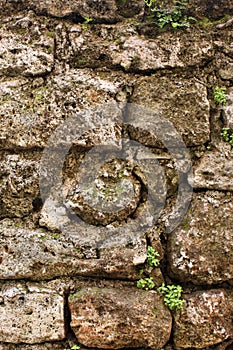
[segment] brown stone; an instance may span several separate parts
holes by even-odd
[[[214,284],[219,283],[233,279],[233,268],[232,225],[233,225],[232,216],[233,205],[232,200],[232,193],[228,193],[213,191],[207,191],[206,193],[194,194],[192,203],[181,225],[173,232],[168,236],[168,255],[169,269],[171,274],[181,281],[186,282],[191,281],[196,284]]]
[[[231,337],[233,333],[231,315],[231,309],[223,289],[212,289],[212,290],[196,292],[189,295],[184,295],[185,303],[181,311],[180,311],[175,314],[174,332],[174,343],[177,348],[186,349],[188,348],[201,349],[220,343]]]
[[[150,119],[156,124],[161,122],[160,116],[171,123],[179,136],[182,137],[187,146],[192,146],[202,144],[209,140],[209,103],[207,97],[207,92],[206,87],[192,79],[185,78],[173,75],[172,77],[144,77],[137,80],[131,101],[148,109],[156,115]],[[149,131],[154,129],[148,124],[146,128],[143,109],[132,108],[132,112],[129,107],[128,116],[128,123],[132,122],[136,122],[141,129],[140,133],[130,130],[130,135],[138,141],[151,146],[164,147],[163,142],[164,132],[171,135],[170,142],[172,142],[174,130],[162,130],[158,136]]]
[[[155,349],[161,349],[167,342],[170,336],[172,319],[169,311],[164,305],[162,300],[157,293],[152,291],[148,292],[134,289],[95,288],[91,289],[80,289],[68,299],[71,312],[71,326],[79,342],[84,345],[90,347],[106,349],[149,347]]]

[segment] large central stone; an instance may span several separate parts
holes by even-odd
[[[79,174],[73,182],[68,192],[67,198],[67,203],[74,213],[81,217],[84,221],[94,225],[108,225],[112,223],[120,223],[124,221],[129,217],[135,217],[137,209],[146,193],[140,178],[136,174],[135,165],[119,159],[115,159],[107,162],[100,167],[98,172],[92,172],[85,175],[87,177],[78,182]]]

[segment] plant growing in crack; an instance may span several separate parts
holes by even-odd
[[[214,90],[214,100],[216,104],[220,104],[225,105],[227,102],[226,87],[222,87],[216,86]]]
[[[232,129],[228,127],[224,127],[222,130],[221,136],[223,137],[223,140],[231,145],[232,148],[233,146],[233,131]]]
[[[88,25],[89,24],[93,21],[93,19],[88,17],[86,17],[85,16],[84,21],[82,25],[83,30],[86,31],[87,31]]]
[[[152,246],[148,246],[147,251],[147,253],[146,266],[150,268],[150,269],[158,266],[160,262],[160,261],[158,258],[160,255],[157,251],[156,252]],[[155,284],[152,277],[149,276],[145,278],[141,278],[141,279],[137,281],[137,288],[142,289],[149,290],[154,288],[155,286]],[[146,274],[144,269],[141,269],[140,272],[141,275]]]
[[[184,302],[185,301],[181,299],[182,289],[183,288],[179,285],[169,285],[165,286],[164,282],[157,290],[158,290],[158,292],[164,295],[164,302],[167,307],[171,310],[177,310],[182,309],[183,304]]]
[[[190,27],[191,23],[196,21],[197,20],[193,17],[188,16],[184,14],[184,10],[186,9],[187,5],[187,1],[176,1],[176,2],[172,9],[160,8],[157,3],[157,0],[144,0],[145,3],[147,7],[148,7],[152,17],[156,20],[156,23],[159,28],[163,28],[168,25],[170,25],[175,29],[179,28]]]
[[[154,288],[155,286],[155,284],[152,277],[148,277],[148,278],[141,279],[137,281],[137,288],[146,290],[147,291]]]
[[[158,258],[160,255],[157,251],[156,252],[152,246],[148,246],[147,251],[147,258],[146,263],[151,267],[157,267],[159,265],[160,261]]]
[[[63,350],[76,350],[80,349],[80,346],[76,345],[74,345],[70,348],[66,348]]]

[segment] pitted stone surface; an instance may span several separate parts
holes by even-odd
[[[167,68],[182,68],[182,67],[203,65],[214,56],[214,52],[212,38],[207,34],[201,33],[193,29],[189,33],[168,32],[151,39],[143,36],[139,36],[136,27],[127,23],[121,24],[121,23],[114,26],[110,25],[102,26],[98,26],[93,30],[90,26],[84,31],[82,25],[76,25],[60,28],[57,33],[64,38],[60,46],[59,57],[62,61],[64,55],[71,66],[76,68],[83,67],[103,67],[114,68],[121,67],[121,69],[132,72],[145,72]],[[68,41],[71,44],[68,51],[67,47]],[[64,34],[67,32],[68,36]]]
[[[6,75],[13,76],[21,75],[26,76],[35,76],[48,74],[52,71],[54,63],[54,40],[49,31],[47,26],[34,18],[33,14],[29,13],[26,17],[21,16],[19,19],[7,22],[1,26],[0,31],[0,76]]]
[[[39,176],[38,171],[38,163],[40,158],[40,154],[36,152],[31,153],[26,156],[19,154],[10,154],[6,152],[2,152],[1,154],[0,175],[0,194],[1,198],[0,209],[0,218],[9,217],[23,217],[30,214],[36,206],[36,202],[40,203],[39,187],[38,180]]]
[[[3,148],[13,149],[16,148],[28,148],[43,147],[47,144],[48,138],[52,133],[63,121],[77,113],[96,105],[102,106],[105,103],[114,103],[115,97],[120,99],[123,103],[126,99],[126,84],[123,77],[117,76],[113,82],[111,75],[105,74],[101,76],[96,76],[92,70],[74,70],[61,75],[57,75],[50,79],[46,84],[42,78],[35,79],[32,85],[30,80],[14,79],[4,79],[0,84],[0,97],[1,101],[0,106],[0,114],[2,117],[0,121],[0,143]],[[17,133],[14,132],[17,128]]]
[[[0,222],[0,279],[6,280],[13,279],[23,279],[40,280],[41,278],[46,280],[61,276],[95,276],[112,277],[124,279],[136,279],[140,277],[138,266],[144,263],[147,257],[145,239],[129,242],[130,247],[119,245],[114,247],[114,241],[112,247],[102,248],[97,251],[95,245],[91,245],[92,242],[82,244],[81,237],[77,242],[73,242],[69,239],[58,233],[53,233],[40,229],[36,229],[32,223],[26,222],[24,225],[18,221],[14,221],[5,219]],[[158,251],[161,251],[161,245],[157,237]]]
[[[180,281],[185,282],[191,281],[196,284],[214,284],[232,280],[233,278],[233,262],[232,229],[233,225],[232,216],[233,205],[231,192],[227,192],[207,191],[206,193],[194,194],[192,203],[181,225],[173,232],[168,236],[168,255],[169,269],[173,276],[176,276]]]
[[[230,144],[225,143],[219,150],[215,150],[211,151],[205,153],[202,158],[198,161],[194,168],[194,188],[201,188],[219,190],[226,190],[233,191],[233,185],[232,181],[233,175],[233,156]]]
[[[217,344],[232,337],[233,332],[230,305],[223,289],[212,289],[214,290],[195,292],[195,293],[184,296],[185,302],[183,309],[175,314],[174,335],[174,342],[177,348],[186,349],[188,348],[201,349]]]
[[[49,290],[46,292],[34,291],[30,292],[25,286],[19,283],[15,284],[1,284],[0,299],[1,297],[0,312],[0,318],[1,322],[0,331],[0,341],[5,342],[22,343],[22,342],[31,344],[44,342],[50,340],[61,340],[65,338],[64,317],[64,301],[63,297],[53,290]]]
[[[187,146],[193,146],[202,144],[209,140],[210,134],[209,116],[210,110],[209,102],[207,98],[207,88],[193,79],[172,75],[173,76],[159,77],[155,76],[151,77],[143,77],[138,79],[134,89],[134,93],[131,102],[136,103],[150,109],[155,113],[154,119],[157,124],[160,119],[160,115],[171,122],[177,130],[179,134],[183,139]],[[141,124],[141,135],[130,129],[131,137],[147,145],[161,147],[165,146],[161,144],[162,136],[152,134],[148,125],[146,131],[144,127],[143,113],[139,109],[138,111],[133,108],[131,112],[129,107],[127,123],[128,121],[129,125],[131,121],[138,120]],[[136,115],[141,112],[141,115]],[[170,139],[172,140],[172,135]]]
[[[69,304],[71,312],[71,326],[79,342],[88,347],[111,349],[143,347],[150,347],[154,349],[160,349],[169,341],[172,319],[169,310],[165,307],[162,300],[156,292],[147,292],[134,289],[128,290],[125,288],[124,290],[109,288],[96,288],[88,289],[80,289],[76,294],[71,295],[69,299]]]

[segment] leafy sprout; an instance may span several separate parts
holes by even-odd
[[[179,285],[169,285],[165,286],[164,282],[157,290],[162,294],[164,294],[164,302],[167,307],[169,307],[170,310],[178,310],[182,308],[184,302],[185,301],[181,299],[182,289],[183,288]]]

